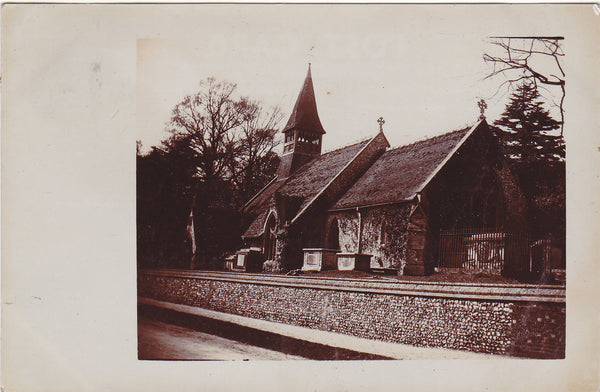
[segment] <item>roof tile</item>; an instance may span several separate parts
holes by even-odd
[[[310,65],[301,90],[289,119],[282,131],[284,133],[295,128],[307,131],[312,131],[321,134],[325,134],[325,132],[320,121],[318,114],[311,75]]]
[[[325,153],[308,162],[292,174],[289,178],[275,181],[245,207],[245,211],[255,217],[243,236],[248,237],[255,237],[261,235],[268,210],[270,198],[277,192],[285,196],[295,198],[300,200],[298,212],[308,204],[358,153],[371,139],[367,139],[349,146]]]
[[[335,204],[331,209],[338,209],[377,204],[403,201],[411,199],[422,185],[458,144],[471,128],[463,129],[389,150],[382,155],[367,171]]]

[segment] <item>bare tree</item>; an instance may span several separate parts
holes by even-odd
[[[182,203],[192,203],[185,218],[187,222],[192,215],[197,257],[192,257],[191,267],[198,265],[206,266],[222,252],[235,244],[238,236],[238,209],[246,195],[263,186],[274,174],[277,168],[278,157],[273,151],[276,128],[281,118],[280,109],[265,110],[259,103],[248,98],[236,96],[236,84],[218,81],[213,78],[208,78],[202,82],[198,92],[187,96],[174,107],[167,129],[171,134],[157,151],[176,162],[186,175],[173,192],[179,195]],[[187,197],[190,192],[194,197]]]
[[[276,129],[283,116],[278,108],[264,110],[261,104],[246,97],[234,98],[236,85],[228,82],[218,82],[213,78],[209,78],[201,83],[200,92],[186,96],[173,110],[168,128],[175,138],[185,137],[189,140],[190,146],[197,158],[197,175],[201,181],[209,183],[216,179],[227,180],[239,184],[255,175],[259,161],[273,151]]]
[[[263,186],[265,181],[264,175],[270,173],[268,166],[279,162],[273,150],[276,145],[275,140],[278,126],[284,116],[278,107],[267,110],[263,109],[259,104],[252,102],[249,106],[244,120],[240,127],[241,128],[236,148],[235,159],[231,159],[233,177],[235,182],[242,194],[253,193]]]
[[[233,130],[241,125],[244,120],[249,103],[244,99],[237,100],[232,96],[236,88],[236,84],[225,82],[218,82],[213,78],[209,78],[202,82],[200,91],[194,94],[186,96],[173,110],[168,130],[176,137],[186,136],[190,138],[190,147],[195,151],[198,162],[198,176],[207,183],[222,175],[227,165],[227,159],[231,154],[231,145],[233,138]]]
[[[491,37],[493,46],[500,51],[496,53],[489,52],[483,55],[484,62],[493,63],[493,70],[485,79],[502,75],[507,78],[499,87],[507,86],[512,90],[523,81],[533,83],[537,88],[539,84],[552,88],[560,88],[560,98],[559,103],[555,103],[560,113],[560,134],[563,135],[564,117],[565,79],[565,73],[561,63],[564,53],[561,44],[564,38],[559,36],[544,36],[518,37]]]

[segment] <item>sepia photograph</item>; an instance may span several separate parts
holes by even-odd
[[[386,8],[355,6],[363,11],[352,30],[335,29],[349,7],[322,8],[331,18],[331,25],[314,24],[309,31],[276,31],[276,37],[259,31],[227,34],[214,24],[202,40],[141,39],[137,40],[137,141],[136,172],[139,359],[432,359],[512,357],[558,359],[565,357],[566,248],[565,243],[565,133],[570,131],[563,104],[567,93],[564,63],[569,61],[561,30],[550,36],[494,35],[493,31],[470,32],[468,27],[446,34],[423,34],[426,29],[399,22],[411,17],[400,5]]]
[[[599,293],[600,97],[600,7],[596,4],[365,4],[361,3],[29,4],[10,3],[1,7],[2,185],[0,389],[8,391],[391,391],[597,391],[600,384]]]

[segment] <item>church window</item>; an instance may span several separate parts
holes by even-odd
[[[266,260],[272,260],[275,258],[276,248],[276,221],[275,217],[272,213],[268,219],[264,234],[265,239],[264,252]]]
[[[389,242],[388,227],[387,223],[385,219],[383,219],[381,224],[379,236],[378,240],[381,247],[385,247],[388,242]]]

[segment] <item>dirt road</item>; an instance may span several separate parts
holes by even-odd
[[[138,320],[138,359],[170,360],[270,360],[303,359],[297,356],[291,356],[286,354],[249,345],[215,336],[201,332],[157,321],[141,316]]]

